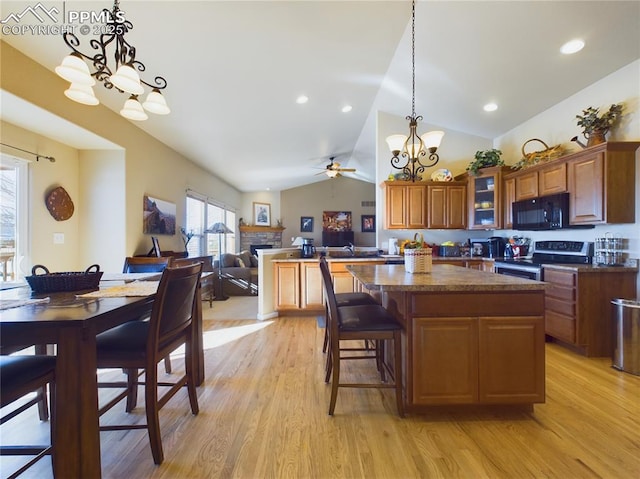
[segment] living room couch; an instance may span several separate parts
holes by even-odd
[[[221,260],[214,260],[214,271],[217,276],[219,269],[219,263],[222,263],[220,273],[222,276],[222,283],[223,295],[228,296],[257,295],[258,291],[258,258],[254,256],[248,251],[244,251],[235,254],[229,253],[222,254]],[[221,283],[217,280],[214,285],[214,291],[217,293]]]

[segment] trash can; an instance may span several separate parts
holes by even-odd
[[[621,370],[636,375],[640,375],[640,302],[636,301],[621,299],[616,299],[611,301],[613,306],[614,318],[614,337],[615,341],[612,365],[615,369]]]

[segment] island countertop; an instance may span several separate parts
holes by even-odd
[[[543,290],[547,287],[547,283],[503,275],[496,274],[445,264],[433,264],[431,273],[407,273],[403,265],[351,265],[347,267],[351,274],[369,290],[394,291],[431,292],[440,291],[508,291]]]

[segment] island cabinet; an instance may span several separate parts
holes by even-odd
[[[456,177],[456,180],[467,181],[468,213],[468,229],[497,229],[502,227],[502,218],[503,198],[502,189],[503,175],[511,169],[505,166],[498,166],[480,169],[478,176],[470,175],[468,172]]]
[[[465,182],[434,182],[427,185],[427,202],[428,208],[427,227],[433,229],[466,229],[467,221],[466,186]]]
[[[545,350],[544,317],[545,283],[483,272],[434,262],[431,274],[406,274],[402,265],[367,266],[353,266],[348,269],[368,289],[378,288],[382,296],[382,304],[403,326],[402,342],[403,354],[402,364],[404,400],[408,412],[426,412],[433,406],[496,405],[518,405],[530,409],[533,404],[545,402]],[[385,359],[393,363],[390,352],[385,350]],[[392,371],[399,370],[393,365]]]
[[[635,152],[640,146],[640,142],[607,142],[566,157],[569,196],[570,224],[631,223],[635,222],[635,205],[632,200],[635,196]]]
[[[545,332],[550,340],[564,344],[580,354],[593,357],[612,357],[615,334],[610,301],[617,298],[634,299],[636,289],[637,268],[617,267],[567,266],[552,265],[543,269],[544,281],[551,286],[546,290],[545,313]]]
[[[300,262],[284,262],[274,263],[274,272],[275,286],[274,290],[275,298],[274,298],[276,310],[296,310],[300,308]]]
[[[418,294],[413,298],[410,314],[412,318],[408,353],[412,356],[408,380],[408,392],[412,406],[452,404],[530,404],[545,401],[544,377],[544,298],[541,294],[519,293],[487,293],[479,295],[475,293],[460,293]]]

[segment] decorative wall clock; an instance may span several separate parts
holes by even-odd
[[[59,186],[52,190],[48,195],[46,199],[46,207],[53,218],[57,221],[64,221],[68,219],[73,215],[74,209],[73,201],[67,191],[61,186]]]

